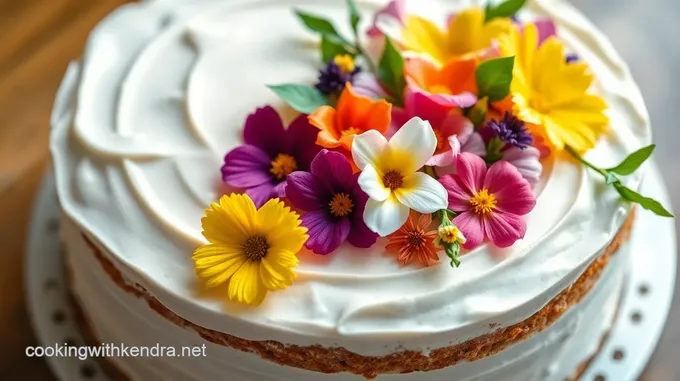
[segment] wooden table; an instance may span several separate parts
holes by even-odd
[[[26,311],[22,278],[23,255],[31,204],[41,177],[49,162],[47,147],[49,116],[54,96],[68,62],[80,54],[87,34],[103,16],[127,0],[0,0],[0,380],[53,380],[44,359],[25,357],[25,347],[36,344]],[[680,381],[680,363],[677,359],[680,352],[680,292],[676,292],[673,310],[665,334],[653,359],[642,380],[647,381]],[[659,112],[654,113],[655,127],[670,134],[658,140],[660,153],[657,158],[665,168],[671,168],[679,153],[673,149],[672,142],[678,140],[678,133],[659,125]],[[677,176],[671,179],[676,208],[680,206]],[[673,78],[666,79],[676,86],[667,86],[677,92],[680,76],[672,70]],[[646,82],[641,79],[646,72],[642,65],[636,73],[644,91]],[[680,105],[680,98],[675,94],[675,98],[665,99],[668,105]],[[590,9],[594,5],[576,0],[577,5]],[[647,89],[646,96],[656,99],[654,89]],[[622,38],[618,47],[626,47],[627,40]],[[656,107],[660,101],[649,106],[652,112]],[[606,17],[603,9],[600,17]],[[667,64],[673,67],[670,59]]]

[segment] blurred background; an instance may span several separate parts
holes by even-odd
[[[48,151],[49,117],[54,96],[69,61],[80,55],[88,32],[109,12],[127,0],[0,0],[0,380],[53,380],[43,359],[25,357],[24,348],[36,344],[25,309],[22,275],[23,254],[32,201],[44,170],[49,167]],[[655,157],[665,175],[676,212],[680,209],[680,175],[675,166],[680,159],[680,124],[675,118],[680,108],[680,52],[676,40],[680,33],[680,0],[570,0],[607,34],[629,65],[645,97],[652,121],[657,147]],[[680,376],[680,294],[676,287],[673,310],[659,346],[641,381],[679,381]],[[636,253],[642,256],[655,253]]]

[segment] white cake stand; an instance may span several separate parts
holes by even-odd
[[[676,241],[673,220],[657,217],[646,211],[638,212],[635,228],[631,237],[632,251],[639,256],[628,278],[618,318],[600,353],[591,363],[580,379],[586,381],[633,381],[638,378],[651,356],[661,334],[670,309],[676,273]],[[59,210],[53,176],[49,173],[44,177],[41,189],[36,197],[27,248],[25,275],[28,305],[32,322],[40,344],[44,346],[59,344],[84,345],[84,341],[69,311],[67,288],[64,271],[64,261],[58,234]],[[63,381],[94,380],[109,380],[93,359],[82,361],[76,358],[62,358],[52,357],[47,359],[54,373]],[[657,168],[653,165],[643,188],[643,193],[659,200],[665,205],[671,204]]]

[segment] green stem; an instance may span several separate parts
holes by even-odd
[[[360,45],[360,44],[359,40],[357,35],[356,40],[356,44],[355,48],[358,53],[363,57],[367,64],[370,72],[377,76],[377,69],[374,63],[365,51]]]
[[[565,146],[566,151],[571,154],[571,155],[582,163],[589,168],[590,168],[600,174],[606,178],[608,176],[608,172],[594,165],[586,160],[571,147],[569,146]]]

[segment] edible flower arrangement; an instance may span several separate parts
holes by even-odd
[[[297,254],[303,247],[319,255],[329,255],[345,242],[361,250],[380,244],[404,266],[414,262],[426,267],[438,262],[441,251],[449,257],[451,266],[460,266],[460,255],[483,244],[508,247],[524,237],[527,227],[523,217],[536,206],[534,191],[542,173],[542,160],[563,151],[604,178],[624,199],[662,216],[672,216],[661,204],[624,186],[618,177],[630,175],[651,155],[654,145],[636,151],[614,168],[601,168],[582,157],[609,128],[606,101],[589,91],[594,78],[585,63],[566,51],[550,19],[521,23],[514,17],[526,0],[507,0],[495,6],[465,9],[436,22],[405,13],[404,0],[394,0],[375,14],[367,33],[374,46],[382,46],[379,60],[371,60],[371,52],[359,42],[361,16],[353,0],[347,0],[351,38],[340,34],[331,21],[302,11],[295,11],[303,26],[320,37],[321,63],[315,84],[279,84],[269,88],[300,114],[287,128],[274,108],[263,105],[245,120],[244,143],[226,154],[221,176],[226,184],[244,192],[224,196],[210,206],[202,220],[203,234],[209,243],[193,253],[196,274],[210,287],[228,283],[228,299],[250,305],[259,305],[269,291],[283,290],[294,282]]]

